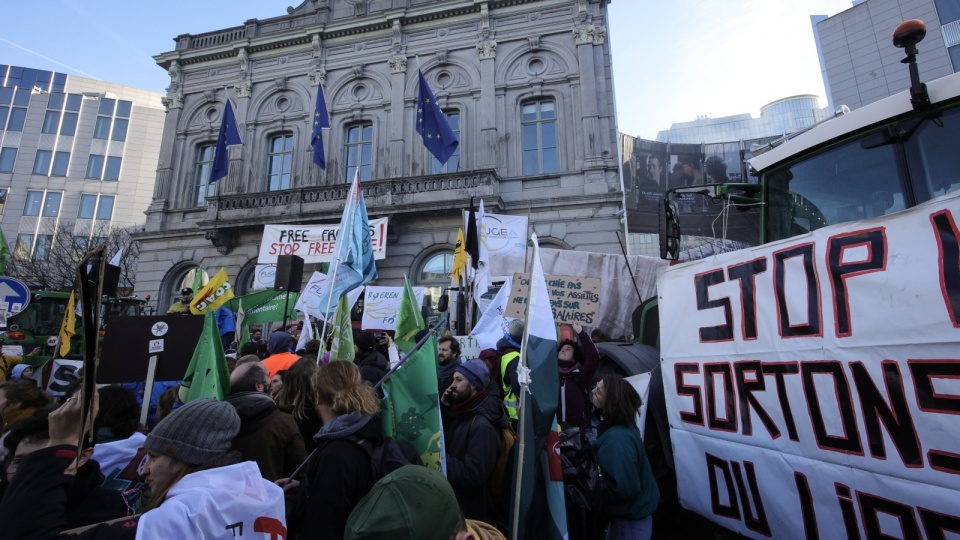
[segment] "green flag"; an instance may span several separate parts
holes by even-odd
[[[337,309],[333,324],[332,333],[333,339],[332,339],[330,360],[335,360],[354,361],[355,355],[353,336],[353,331],[348,303],[347,294],[342,294],[338,302]]]
[[[179,394],[180,400],[184,403],[200,398],[212,398],[222,401],[229,392],[229,372],[213,310],[205,314],[203,330],[183,379]]]
[[[2,228],[0,228],[0,275],[6,275],[6,264],[7,260],[11,253],[5,237],[3,233]]]
[[[250,326],[260,325],[265,340],[269,335],[269,329],[270,323],[281,322],[284,318],[284,309],[286,305],[288,320],[295,320],[297,316],[294,308],[298,298],[298,293],[289,293],[289,299],[286,298],[287,293],[283,291],[276,291],[271,289],[253,293],[231,299],[224,305],[236,313],[243,305],[244,315],[242,322],[238,319],[236,324],[238,334],[243,332],[237,349],[250,340]]]
[[[431,335],[421,348],[408,357],[407,361],[382,385],[386,396],[383,401],[382,421],[385,435],[411,443],[418,451],[424,464],[436,470],[444,470],[444,448],[439,405],[436,337]],[[407,353],[414,347],[412,340],[418,331],[425,327],[417,307],[418,303],[409,281],[405,280],[405,286],[400,308],[395,342],[403,353]]]
[[[194,271],[194,279],[192,289],[196,296],[204,286],[203,279],[204,272],[202,268],[198,267]]]

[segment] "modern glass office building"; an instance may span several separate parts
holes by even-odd
[[[144,212],[151,201],[164,118],[161,94],[100,81],[18,66],[0,65],[0,223],[12,252],[37,259],[46,259],[57,231],[67,226],[78,244],[95,245],[114,228],[144,223]]]
[[[668,130],[658,132],[657,141],[683,144],[720,143],[782,136],[811,126],[829,116],[829,110],[820,106],[818,97],[814,95],[799,95],[778,100],[761,107],[759,118],[754,118],[748,113],[717,118],[701,117],[692,121],[675,123]]]

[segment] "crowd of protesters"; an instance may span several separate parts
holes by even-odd
[[[81,431],[81,395],[69,389],[59,405],[17,366],[4,373],[8,380],[0,383],[0,414],[3,420],[0,450],[0,534],[4,538],[53,538],[65,532],[79,538],[233,538],[261,532],[272,538],[402,538],[429,539],[504,538],[508,530],[508,490],[493,488],[502,457],[502,432],[516,429],[519,386],[517,367],[523,328],[512,327],[495,349],[485,351],[476,358],[464,358],[457,340],[447,335],[438,340],[438,391],[445,444],[446,476],[423,466],[410,445],[396,445],[409,464],[388,472],[378,469],[376,448],[385,448],[376,385],[400,360],[388,337],[360,331],[355,337],[355,361],[343,361],[323,355],[318,341],[295,352],[296,339],[284,328],[270,333],[265,341],[260,332],[236,354],[228,353],[231,389],[224,401],[197,399],[182,405],[176,383],[156,383],[147,426],[139,423],[143,385],[104,386],[94,398],[95,418]],[[607,375],[596,381],[600,356],[588,333],[576,326],[572,335],[558,344],[558,422],[561,429],[577,427],[595,441],[597,462],[604,477],[606,538],[651,538],[651,517],[660,499],[636,422],[641,397],[621,376]]]

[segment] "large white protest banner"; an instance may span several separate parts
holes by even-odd
[[[664,383],[681,504],[729,528],[754,538],[943,538],[960,533],[960,302],[959,196],[955,194],[888,217],[824,228],[803,236],[672,267],[661,274],[658,284]]]
[[[325,225],[265,225],[259,251],[258,264],[276,264],[278,255],[296,255],[303,258],[305,264],[330,262],[340,226],[340,223]],[[374,257],[378,260],[385,258],[388,217],[369,220]]]
[[[368,285],[365,289],[363,317],[361,323],[362,329],[396,330],[397,321],[404,287],[395,287],[373,286]],[[412,287],[417,301],[417,309],[422,308],[425,291],[425,287]]]
[[[525,271],[525,262],[528,222],[527,216],[517,216],[485,213],[482,226],[479,231],[480,241],[484,243],[488,251],[492,276],[503,276]],[[464,230],[467,230],[468,213],[464,212]]]
[[[322,300],[323,292],[328,286],[328,279],[325,274],[315,271],[301,293],[295,305],[296,310],[310,315],[321,320],[325,318],[323,314],[327,307]],[[365,287],[358,287],[347,292],[347,305],[353,306],[363,291]],[[336,315],[337,301],[333,300],[330,307],[332,321]]]

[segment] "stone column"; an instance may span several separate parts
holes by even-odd
[[[580,99],[581,119],[583,126],[583,135],[584,169],[603,166],[602,152],[603,140],[599,118],[599,98],[596,71],[596,64],[594,60],[594,46],[598,39],[603,42],[604,29],[591,24],[577,25],[573,30],[577,52],[578,61],[580,65]]]
[[[405,151],[405,145],[404,136],[406,109],[404,105],[404,94],[406,81],[407,63],[407,57],[401,54],[397,54],[390,57],[388,61],[391,71],[390,110],[386,111],[389,129],[388,135],[387,162],[386,167],[382,168],[386,174],[386,178],[395,178],[410,174],[411,164],[403,158]]]
[[[497,106],[495,84],[496,54],[497,42],[491,39],[478,42],[477,49],[480,60],[480,98],[478,120],[480,131],[480,143],[476,145],[475,168],[496,168],[499,163],[500,152],[498,130],[496,122],[497,116],[495,112]]]

